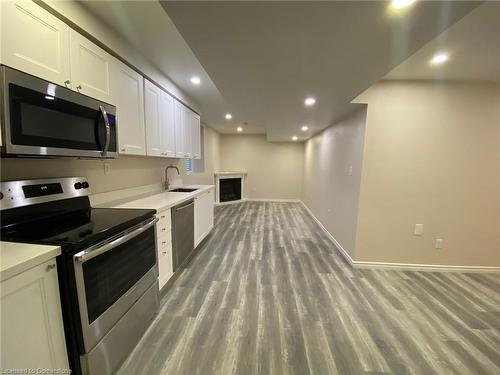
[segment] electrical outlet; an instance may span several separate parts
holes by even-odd
[[[435,242],[435,248],[438,249],[442,249],[443,247],[443,239],[436,239]]]
[[[353,172],[353,166],[351,166],[353,165],[349,166],[348,173],[349,176],[352,176]]]
[[[111,163],[104,163],[104,174],[107,175],[111,173],[110,164]]]
[[[417,236],[422,236],[423,234],[424,224],[415,224],[414,231],[414,235]]]

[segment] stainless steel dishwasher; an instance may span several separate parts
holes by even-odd
[[[174,207],[173,206],[172,212],[173,234],[173,268],[174,272],[187,263],[194,249],[194,200],[190,200]]]

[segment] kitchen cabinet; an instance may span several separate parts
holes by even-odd
[[[156,217],[159,219],[156,225],[157,245],[158,273],[159,289],[163,288],[172,275],[173,273],[172,246],[171,211],[172,210],[168,209],[157,214]]]
[[[46,368],[59,368],[68,369],[68,364],[59,292],[56,262],[52,259],[9,278],[1,282],[1,325],[2,329],[1,342],[1,358],[2,368]]]
[[[184,127],[185,123],[185,106],[181,103],[175,99],[174,104],[175,141],[176,153],[176,157],[181,158],[185,157]]]
[[[214,224],[214,188],[211,188],[206,191],[195,197],[194,204],[194,239],[195,247],[207,236],[212,229]]]
[[[184,130],[183,136],[184,148],[183,146],[184,154],[184,158],[192,158],[192,148],[193,128],[192,123],[193,125],[193,118],[191,110],[185,106],[183,106],[183,132]]]
[[[196,159],[201,159],[201,135],[200,120],[200,116],[192,111],[193,120],[192,125],[192,150],[193,158]]]
[[[160,131],[161,143],[162,155],[166,157],[176,157],[175,128],[175,112],[174,108],[175,102],[174,98],[167,93],[162,90],[160,98]]]
[[[0,1],[1,13],[1,62],[6,65],[63,86],[71,86],[70,69],[70,28],[63,22],[33,2],[29,1]]]
[[[141,75],[120,61],[113,59],[111,67],[111,93],[117,108],[117,118],[119,150],[119,154],[140,155],[146,155],[146,150],[144,110],[144,81]]]
[[[70,29],[70,60],[72,87],[79,92],[98,99],[108,103],[115,104],[111,97],[110,86],[110,79],[111,63],[114,58],[105,51],[75,31]]]
[[[162,151],[160,133],[160,118],[161,96],[162,90],[157,86],[146,79],[144,81],[144,97],[145,117],[147,156],[161,156]]]

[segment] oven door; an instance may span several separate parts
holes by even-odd
[[[114,238],[110,241],[79,252],[73,256],[73,261],[85,352],[89,352],[118,322],[144,293],[156,283],[157,291],[156,243],[155,224],[158,219],[154,218]]]
[[[1,69],[4,116],[4,134],[5,144],[4,153],[13,155],[34,156],[59,156],[113,158],[117,156],[117,131],[115,114],[117,109],[111,105],[86,96],[82,94],[2,65]]]

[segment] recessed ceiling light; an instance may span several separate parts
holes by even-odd
[[[315,104],[316,103],[316,99],[312,97],[307,97],[304,102],[306,106],[311,106]]]
[[[237,131],[240,132],[244,131],[243,130],[243,129],[240,125],[238,128],[237,126]]]
[[[297,136],[293,136],[292,139],[293,141],[297,141],[298,139],[298,137]]]
[[[230,113],[226,113],[225,115],[225,119],[230,120],[232,119],[232,115]]]
[[[431,63],[434,64],[440,64],[446,62],[448,59],[448,55],[444,53],[441,53],[434,55],[431,60]]]
[[[305,125],[301,127],[301,130],[305,132],[306,131],[309,129],[308,126]]]
[[[197,76],[192,76],[190,80],[192,84],[197,85],[199,85],[201,83],[201,79]]]
[[[406,7],[414,3],[417,0],[392,0],[391,5],[392,8],[397,9],[401,9]]]

